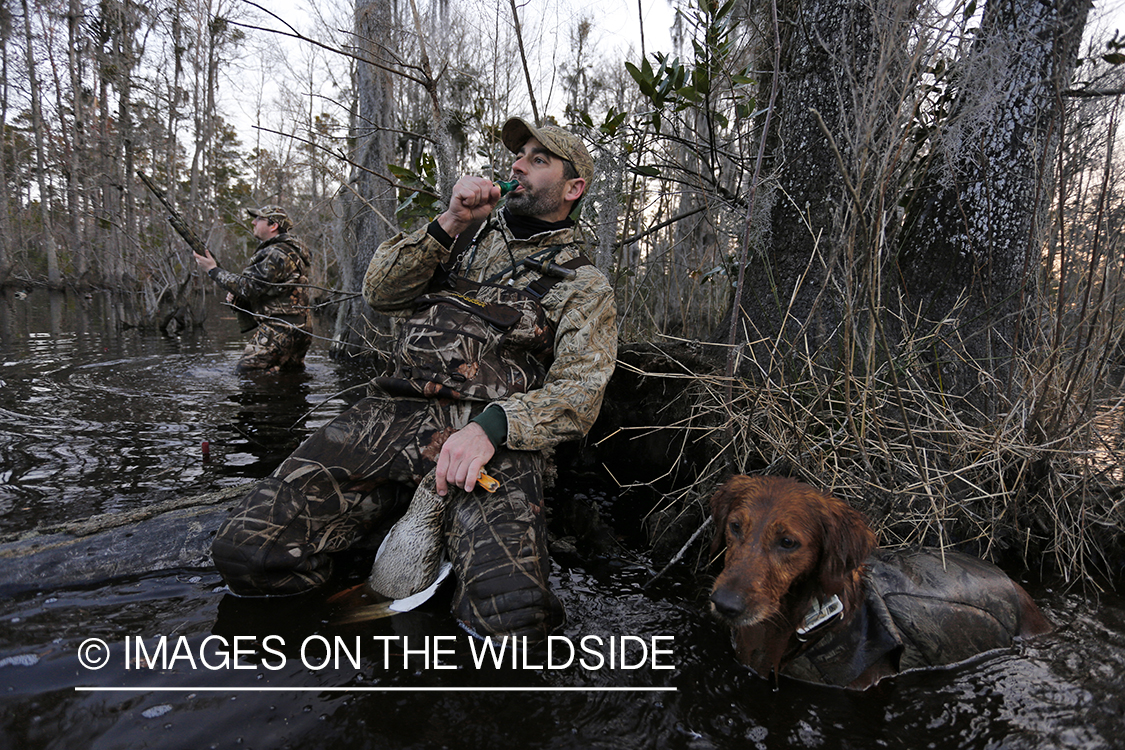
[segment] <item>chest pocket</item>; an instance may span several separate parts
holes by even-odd
[[[492,285],[476,285],[459,279],[455,287],[423,295],[416,302],[415,313],[403,324],[394,352],[394,370],[390,377],[376,379],[377,384],[393,394],[469,400],[490,401],[542,387],[552,357],[554,330],[541,304],[529,294],[517,289]]]

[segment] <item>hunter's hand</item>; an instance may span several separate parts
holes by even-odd
[[[442,446],[435,471],[436,487],[439,496],[445,496],[450,486],[462,486],[468,493],[473,490],[480,472],[495,453],[495,448],[482,428],[477,423],[469,423],[466,427],[452,434]]]
[[[491,181],[482,177],[464,176],[454,186],[448,209],[438,217],[438,223],[450,236],[455,237],[470,226],[487,218],[500,200],[500,188]]]
[[[213,257],[208,250],[205,249],[206,256],[201,256],[193,251],[193,256],[198,265],[203,271],[205,274],[217,266],[217,262]]]

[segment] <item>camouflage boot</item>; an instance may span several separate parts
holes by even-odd
[[[494,495],[481,490],[460,494],[450,500],[446,521],[448,528],[448,551],[458,583],[454,594],[453,611],[463,627],[477,636],[525,638],[528,646],[540,643],[566,619],[561,603],[551,590],[549,580],[550,563],[542,498],[542,457],[540,453],[500,449],[489,463],[488,470],[501,484]]]

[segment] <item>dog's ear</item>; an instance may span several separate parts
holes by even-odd
[[[709,503],[714,528],[710,550],[711,557],[715,555],[722,547],[725,541],[725,528],[727,518],[742,492],[745,484],[750,479],[744,475],[735,475],[726,481],[711,497]]]
[[[825,495],[824,534],[820,572],[820,586],[826,597],[840,593],[852,578],[852,573],[861,566],[876,546],[876,537],[861,514],[839,499]]]

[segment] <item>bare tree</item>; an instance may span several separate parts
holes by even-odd
[[[8,43],[12,33],[12,15],[7,0],[0,3],[0,286],[6,282],[11,274],[10,245],[11,231],[7,152],[8,148],[8,130],[9,126],[8,101],[9,93]]]
[[[1051,3],[1023,0],[1016,2],[988,2],[980,29],[964,62],[954,68],[952,108],[949,119],[934,133],[917,192],[911,197],[900,254],[902,317],[941,333],[932,351],[935,376],[956,393],[975,395],[973,401],[986,411],[1005,411],[1012,392],[1013,360],[1034,336],[1024,316],[1042,291],[1039,287],[1043,243],[1047,233],[1046,212],[1052,198],[1054,165],[1062,126],[1063,98],[1074,70],[1091,0],[1063,0]],[[981,381],[980,373],[992,374],[996,379]]]
[[[53,288],[60,288],[62,280],[58,262],[58,253],[53,231],[53,224],[51,214],[51,192],[48,188],[47,173],[49,156],[47,152],[46,126],[41,108],[42,92],[39,83],[38,66],[35,52],[30,10],[27,0],[21,0],[23,9],[27,70],[32,123],[36,144],[36,176],[39,192],[39,212],[41,223],[40,230],[46,259],[48,285]]]
[[[359,60],[355,69],[356,106],[353,113],[349,140],[350,160],[354,166],[343,196],[342,242],[337,249],[342,288],[358,292],[375,248],[394,233],[395,189],[385,178],[387,164],[394,161],[392,103],[394,80],[391,68],[395,53],[395,4],[381,0],[356,0],[354,21],[356,45],[354,52]],[[377,348],[378,330],[386,328],[360,297],[340,305],[334,336],[334,355],[339,356],[362,356]]]

